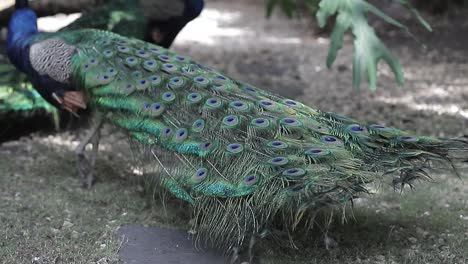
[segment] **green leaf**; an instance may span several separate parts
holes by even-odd
[[[414,15],[420,24],[424,27],[430,32],[432,32],[432,28],[428,22],[424,19],[413,5],[406,0],[393,0],[406,8]]]
[[[371,89],[375,90],[377,86],[377,67],[380,60],[384,60],[389,65],[393,72],[399,86],[402,86],[404,82],[403,73],[398,59],[394,56],[377,36],[372,28],[367,21],[367,13],[372,13],[387,22],[405,31],[411,35],[407,27],[384,13],[369,3],[365,0],[266,0],[267,13],[267,17],[270,17],[275,7],[279,6],[288,17],[292,17],[296,13],[298,2],[302,1],[307,9],[312,13],[316,13],[317,20],[320,27],[325,27],[329,18],[336,15],[336,20],[331,35],[330,49],[327,58],[327,66],[330,68],[336,59],[338,52],[342,47],[344,34],[350,31],[354,37],[353,78],[353,85],[359,89],[363,77],[367,78]],[[419,23],[425,27],[428,31],[433,31],[430,26],[408,0],[392,0],[406,8],[415,16]]]
[[[390,17],[386,15],[370,4],[363,0],[322,0],[319,5],[319,9],[316,16],[320,27],[324,27],[329,17],[333,15],[337,15],[335,25],[332,31],[330,47],[327,59],[327,66],[331,67],[335,60],[338,52],[342,48],[344,35],[347,31],[351,31],[354,37],[353,77],[353,86],[359,88],[363,76],[367,77],[371,91],[377,88],[377,66],[380,60],[384,60],[389,65],[393,72],[399,86],[402,86],[404,82],[403,73],[398,59],[391,54],[387,47],[383,44],[367,21],[367,13],[371,12],[385,20],[385,21],[402,29],[408,31],[406,27]]]
[[[266,7],[266,16],[269,17],[270,17],[274,9],[278,2],[278,0],[267,0]]]

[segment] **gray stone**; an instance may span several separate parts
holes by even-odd
[[[119,252],[121,259],[127,264],[146,264],[161,263],[182,264],[186,263],[197,264],[210,264],[227,263],[227,258],[222,256],[222,254],[213,250],[195,249],[194,245],[187,233],[180,230],[166,229],[155,227],[145,227],[141,225],[132,224],[123,226],[117,231],[118,238],[123,240],[122,246]]]

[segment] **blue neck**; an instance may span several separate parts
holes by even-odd
[[[9,58],[14,65],[24,72],[28,72],[29,68],[29,47],[33,36],[34,36],[38,33],[37,22],[37,18],[35,14],[31,9],[27,8],[21,8],[16,10],[13,14],[11,18],[8,26],[7,43],[7,53]]]
[[[186,7],[184,13],[185,13],[184,16],[188,18],[188,21],[185,22],[188,22],[194,19],[199,16],[204,7],[204,0],[186,0]]]

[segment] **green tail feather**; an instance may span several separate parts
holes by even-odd
[[[134,148],[143,170],[157,178],[162,188],[192,205],[195,218],[194,227],[202,239],[226,249],[242,245],[245,239],[271,223],[275,217],[280,217],[285,225],[293,227],[308,214],[327,206],[344,203],[366,191],[366,185],[393,176],[395,184],[411,184],[415,179],[428,178],[428,171],[442,164],[450,165],[468,154],[468,142],[460,140],[448,140],[414,136],[400,130],[379,125],[362,124],[349,118],[311,108],[299,102],[277,96],[230,78],[217,71],[199,64],[160,47],[134,39],[129,39],[108,32],[93,30],[83,30],[53,34],[79,50],[72,61],[74,84],[87,93],[92,109],[106,114],[108,122],[127,132],[138,147]]]

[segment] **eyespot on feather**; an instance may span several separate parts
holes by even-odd
[[[303,153],[307,156],[312,157],[316,157],[325,156],[329,154],[330,152],[329,150],[325,149],[316,148],[312,148],[308,150]]]
[[[199,183],[206,179],[208,175],[208,170],[205,168],[200,168],[193,174],[192,179],[195,183]]]
[[[273,157],[267,161],[268,164],[274,166],[283,166],[289,163],[289,160],[285,157]]]
[[[150,88],[150,82],[148,80],[144,79],[141,79],[137,81],[136,89],[141,91],[142,90],[146,90],[149,86]]]
[[[138,50],[136,50],[135,53],[136,56],[143,58],[147,58],[149,57],[149,53],[142,49]]]
[[[188,103],[192,103],[192,104],[200,102],[202,99],[202,98],[201,94],[197,93],[191,93],[187,95],[187,97]]]
[[[280,124],[286,127],[300,127],[304,124],[298,120],[297,119],[288,117],[289,118],[283,118],[280,120]]]
[[[230,144],[226,147],[226,151],[231,154],[237,154],[243,151],[244,148],[242,144],[238,143],[233,143],[231,144]]]
[[[205,124],[204,120],[200,119],[196,119],[192,125],[192,131],[199,133],[203,131],[205,126]]]
[[[168,139],[172,134],[173,130],[169,127],[164,127],[161,131],[161,138],[164,139]]]
[[[165,92],[161,95],[161,99],[165,102],[167,103],[172,102],[176,99],[176,97],[175,93],[168,91],[169,92]]]
[[[283,171],[282,176],[291,179],[297,179],[301,178],[306,175],[306,171],[304,169],[300,168],[291,168]]]
[[[169,81],[168,86],[173,89],[178,89],[184,87],[185,83],[185,80],[181,77],[176,76],[169,79]]]
[[[193,78],[193,80],[195,84],[196,85],[200,87],[205,87],[210,83],[209,79],[206,78],[202,76],[198,76],[198,77]]]
[[[158,64],[155,60],[149,59],[151,60],[147,60],[143,62],[143,68],[147,70],[147,71],[154,72],[158,69]]]
[[[368,132],[366,128],[358,124],[352,124],[347,127],[347,131],[352,134],[368,134]]]
[[[228,115],[230,116],[225,116],[222,121],[222,127],[227,128],[233,128],[240,124],[239,120],[239,117],[234,115]]]
[[[183,128],[182,128],[180,129],[179,129],[175,132],[174,139],[175,142],[179,143],[183,141],[188,138],[188,133],[187,129]]]
[[[344,145],[343,142],[339,138],[332,136],[327,135],[322,137],[322,142],[323,142],[329,145],[340,146]]]
[[[251,186],[255,184],[259,181],[259,176],[252,174],[253,175],[248,175],[244,180],[244,184],[247,186]]]
[[[409,136],[405,135],[407,136],[400,136],[399,135],[398,140],[402,142],[413,143],[417,143],[419,141],[419,137]]]
[[[137,58],[133,57],[127,57],[125,60],[125,64],[130,67],[132,67],[136,66],[139,62],[139,60]]]
[[[244,112],[249,110],[249,108],[248,104],[242,101],[234,101],[229,104],[229,106],[234,110],[235,110],[239,111]]]
[[[205,107],[206,107],[210,109],[217,109],[221,107],[222,105],[222,100],[218,98],[212,97],[214,98],[211,98],[207,99],[205,103]]]
[[[167,73],[171,74],[172,73],[177,72],[177,66],[171,63],[166,63],[162,64],[161,70],[162,70]]]
[[[267,143],[267,146],[271,148],[278,149],[284,149],[288,148],[288,144],[284,142],[277,140],[276,141],[272,141]]]
[[[250,124],[254,127],[259,128],[265,128],[269,127],[270,123],[270,120],[265,118],[256,118],[252,120]]]
[[[153,104],[152,103],[151,110],[151,115],[157,117],[161,115],[164,111],[165,109],[164,105],[158,102]]]
[[[156,75],[153,75],[149,77],[150,83],[151,81],[151,85],[154,89],[155,88],[159,87],[162,83],[162,79],[161,77]]]

